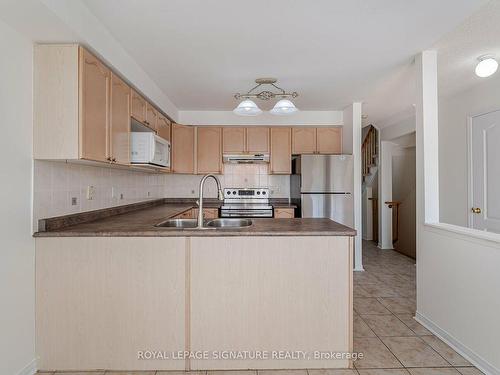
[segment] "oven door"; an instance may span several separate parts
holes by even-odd
[[[253,218],[257,217],[268,218],[272,218],[273,215],[272,210],[266,209],[258,210],[260,209],[235,209],[227,210],[221,209],[221,218]]]

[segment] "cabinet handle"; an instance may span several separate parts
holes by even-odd
[[[111,162],[112,161],[111,157],[108,157],[105,159]]]
[[[481,208],[474,208],[474,207],[471,209],[472,213],[476,214],[480,214],[481,212]]]
[[[116,158],[112,158],[112,162],[116,162]]]

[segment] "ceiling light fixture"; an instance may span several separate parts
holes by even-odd
[[[262,111],[252,100],[246,99],[245,98],[233,111],[234,113],[238,115],[245,116],[254,116],[258,115],[262,113]]]
[[[497,70],[499,65],[495,58],[491,55],[483,55],[478,58],[478,62],[475,69],[475,74],[481,78],[485,78],[490,76],[494,74]]]
[[[299,94],[295,92],[288,93],[283,89],[276,85],[277,79],[273,78],[259,78],[255,80],[256,86],[251,89],[245,94],[236,93],[234,96],[235,99],[245,99],[232,111],[236,114],[241,115],[247,115],[254,116],[263,112],[258,107],[251,99],[255,99],[268,100],[276,98],[281,98],[270,112],[271,114],[282,115],[291,114],[297,112],[298,110],[295,106],[288,98],[296,98]],[[269,90],[265,90],[258,92],[255,91],[262,85],[269,85],[275,88],[279,92],[274,92]]]
[[[286,115],[294,113],[298,111],[298,110],[295,106],[290,100],[286,99],[282,99],[278,101],[274,107],[270,112],[271,113],[275,115]]]

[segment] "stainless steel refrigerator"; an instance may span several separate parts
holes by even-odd
[[[302,155],[294,158],[290,185],[291,199],[300,205],[301,214],[302,218],[329,218],[335,221],[351,227],[353,226],[353,161],[351,155]]]

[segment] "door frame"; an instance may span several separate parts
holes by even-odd
[[[473,122],[474,118],[485,115],[495,112],[500,111],[500,107],[496,107],[498,108],[494,108],[474,114],[467,115],[466,143],[467,145],[467,223],[469,228],[474,229],[473,225],[473,221],[474,217],[471,209],[473,206],[473,159],[472,140]]]

